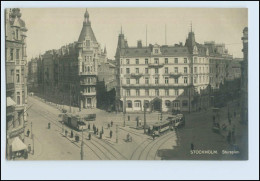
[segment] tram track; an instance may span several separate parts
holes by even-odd
[[[54,119],[49,117],[50,116],[46,116],[46,114],[43,114],[43,112],[32,110],[34,109],[30,109],[33,111],[38,114],[39,114],[47,120],[51,122],[56,126],[57,126],[57,127],[62,129],[62,126],[56,123],[58,121]],[[96,153],[97,152],[92,149],[94,148],[92,148],[87,144],[85,144],[87,143],[83,141],[84,145],[85,145],[91,149],[96,156],[100,159],[102,158]],[[102,152],[103,155],[106,155],[100,148],[95,145],[91,142],[95,147],[97,147],[97,149],[101,152]],[[81,147],[76,144],[73,144],[77,147],[79,148]]]
[[[103,140],[101,140],[95,137],[91,138],[94,139],[95,139],[97,144],[95,144],[91,141],[90,143],[96,147],[107,159],[110,159],[111,157],[118,160],[122,158],[124,159],[127,160],[127,158],[123,155],[116,149],[107,143]],[[60,128],[62,128],[62,126],[58,124],[56,124],[60,121],[56,119],[57,115],[54,114],[49,112],[50,111],[44,112],[42,110],[41,113],[39,113],[41,111],[35,111],[40,114],[46,119],[50,121],[55,125]],[[83,141],[86,145],[87,146],[93,151],[96,156],[100,158],[90,146]],[[105,152],[101,150],[103,149],[99,149],[101,148],[96,145],[98,144],[99,145],[107,151]],[[111,153],[113,152],[116,152],[121,158],[118,158],[115,153]],[[108,153],[112,156],[109,156],[105,153]],[[84,134],[83,132],[83,136],[88,136]],[[70,129],[72,128],[66,127]],[[49,116],[52,115],[53,117]],[[104,146],[105,143],[106,146]],[[42,107],[41,105],[40,107]],[[88,141],[87,143],[89,143]],[[100,143],[101,141],[102,143]],[[104,144],[102,144],[103,142]],[[56,118],[53,118],[54,117]],[[107,148],[108,147],[110,148]]]

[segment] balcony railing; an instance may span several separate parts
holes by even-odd
[[[80,81],[80,85],[96,85],[96,82],[90,82]]]
[[[186,87],[190,85],[187,83],[181,83],[179,84],[122,84],[122,87],[125,88],[175,88]]]
[[[169,77],[178,78],[184,74],[180,73],[175,73],[171,72],[169,75],[171,76]]]
[[[139,78],[143,76],[143,74],[141,73],[131,73],[131,77],[135,78]]]
[[[96,92],[82,92],[81,90],[81,94],[85,96],[95,96],[96,94]]]
[[[97,75],[97,72],[80,72],[79,75]]]
[[[148,66],[151,67],[158,67],[159,68],[164,66],[164,64],[154,63],[149,63]]]

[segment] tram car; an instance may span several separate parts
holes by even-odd
[[[159,136],[163,133],[169,130],[170,128],[170,122],[168,121],[164,121],[166,122],[159,123],[155,123],[153,126],[153,131],[155,135],[155,136]]]
[[[72,128],[77,130],[82,131],[87,129],[87,125],[86,124],[79,115],[68,114],[64,114],[63,116],[63,120],[64,124],[65,124]]]
[[[185,118],[183,114],[176,114],[178,115],[171,116],[166,119],[166,120],[170,122],[170,129],[177,128],[184,126],[185,126]]]

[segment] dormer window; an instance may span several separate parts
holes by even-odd
[[[159,52],[159,50],[157,49],[155,49],[155,53],[158,54]]]
[[[90,46],[90,40],[86,40],[86,46]]]

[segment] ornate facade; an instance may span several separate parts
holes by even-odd
[[[46,52],[38,58],[38,78],[39,90],[44,96],[46,98],[61,104],[66,104],[80,107],[81,108],[95,108],[97,104],[96,95],[96,87],[98,71],[98,67],[102,63],[106,63],[106,51],[101,49],[100,45],[97,41],[92,29],[88,11],[86,10],[84,17],[83,26],[79,36],[78,41],[62,47],[57,50],[50,50]]]
[[[118,111],[124,111],[124,107],[127,112],[138,111],[142,111],[146,108],[147,111],[193,111],[207,108],[212,104],[211,99],[211,95],[212,89],[218,89],[220,84],[226,80],[227,76],[228,64],[232,62],[232,56],[229,55],[224,45],[220,46],[214,43],[208,43],[200,44],[195,41],[195,33],[191,30],[188,35],[185,44],[175,44],[174,46],[166,45],[159,46],[158,44],[146,46],[142,46],[142,42],[138,41],[136,47],[129,47],[123,33],[119,33],[117,49],[115,57],[117,65],[116,107]]]
[[[5,9],[5,33],[6,31],[5,41],[6,49],[5,53],[6,73],[6,83],[7,111],[6,110],[7,116],[6,122],[7,128],[7,159],[11,159],[9,158],[11,151],[11,145],[14,138],[17,137],[23,141],[24,139],[24,123],[26,120],[26,116],[27,94],[27,67],[26,44],[26,35],[27,29],[24,22],[21,18],[22,15],[19,8],[15,8],[11,9]]]

